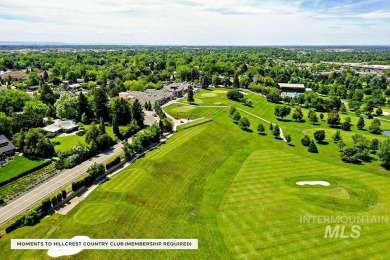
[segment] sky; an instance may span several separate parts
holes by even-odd
[[[132,44],[155,45],[390,45],[390,0],[234,0],[107,0],[0,0],[0,41],[51,42],[90,44]]]

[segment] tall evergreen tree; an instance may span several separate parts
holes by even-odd
[[[188,102],[192,103],[193,102],[195,101],[194,98],[193,88],[194,87],[190,86],[188,88],[188,96],[187,98]]]
[[[140,103],[138,99],[135,99],[134,103],[133,104],[132,112],[133,114],[133,118],[137,125],[141,128],[145,127],[144,126],[144,114],[141,103]]]
[[[112,117],[112,121],[113,131],[115,135],[116,135],[119,139],[121,135],[120,132],[118,124],[117,116],[114,114]]]
[[[361,115],[360,117],[357,124],[357,128],[360,130],[362,130],[365,126],[365,122],[363,117]]]
[[[108,97],[106,93],[103,88],[96,88],[94,92],[94,104],[95,114],[96,118],[103,118],[104,121],[108,121],[109,119],[109,104]]]
[[[239,79],[239,77],[237,73],[234,74],[233,84],[233,88],[239,88],[240,84]]]
[[[105,123],[104,124],[104,120],[102,117],[100,118],[99,131],[101,135],[106,134]]]
[[[83,114],[85,113],[85,118],[83,118],[88,120],[86,121],[90,121],[93,117],[93,112],[87,98],[86,97],[81,91],[78,98],[77,109],[77,120],[80,121]]]

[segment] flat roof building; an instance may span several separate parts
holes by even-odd
[[[279,88],[281,91],[281,96],[283,97],[287,96],[291,98],[293,98],[301,94],[305,93],[305,88],[304,84],[300,84],[284,83],[278,83]]]

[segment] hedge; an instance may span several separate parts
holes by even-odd
[[[112,161],[107,163],[106,166],[106,170],[108,170],[116,165],[120,163],[121,159],[119,155],[118,157],[117,157]]]

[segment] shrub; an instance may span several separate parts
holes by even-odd
[[[117,157],[112,161],[107,163],[106,166],[106,170],[108,170],[114,166],[120,163],[121,159],[119,156]]]
[[[304,146],[309,146],[311,141],[309,136],[307,135],[305,135],[301,140],[301,144]]]
[[[232,89],[227,92],[227,98],[235,101],[239,101],[244,96],[240,91],[239,89]]]
[[[308,152],[313,153],[318,153],[318,150],[313,140],[312,140],[309,145],[308,148]]]
[[[85,130],[81,130],[77,132],[76,133],[77,136],[81,136],[85,135],[86,131],[85,133]]]

